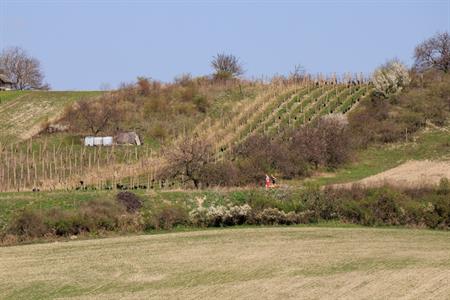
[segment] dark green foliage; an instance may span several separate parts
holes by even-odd
[[[400,211],[397,201],[401,200],[401,196],[386,190],[382,190],[373,197],[373,201],[370,205],[373,217],[377,223],[381,224],[394,225],[398,225],[400,217]]]
[[[448,178],[441,178],[441,180],[440,180],[437,193],[440,195],[450,195],[450,182]]]
[[[339,213],[340,216],[343,221],[346,222],[365,225],[371,225],[370,210],[362,206],[360,202],[352,200],[353,201],[348,201],[343,203],[340,208]]]

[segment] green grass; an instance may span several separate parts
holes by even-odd
[[[426,230],[355,228],[307,227],[267,227],[259,228],[220,229],[166,234],[133,236],[102,239],[26,245],[0,248],[0,299],[51,299],[69,297],[88,299],[147,299],[152,298],[173,299],[197,298],[244,299],[266,298],[271,299],[328,298],[383,299],[403,297],[410,298],[446,298],[450,293],[450,286],[445,284],[445,279],[450,276],[450,260],[447,253],[450,237],[449,233]]]
[[[15,99],[21,96],[24,96],[32,92],[28,91],[0,91],[0,105],[2,104],[6,104],[7,102]]]

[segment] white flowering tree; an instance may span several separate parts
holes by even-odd
[[[399,61],[394,59],[389,61],[383,65],[376,69],[373,75],[373,81],[376,91],[386,96],[393,94],[399,91],[410,83],[410,78],[408,70],[406,66]]]

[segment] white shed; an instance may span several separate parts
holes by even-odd
[[[102,145],[105,146],[112,146],[113,142],[113,137],[111,136],[106,136],[108,137],[103,137]]]
[[[89,136],[84,138],[84,145],[87,146],[112,146],[113,142],[113,137],[109,136],[105,137],[93,137]]]
[[[103,137],[94,137],[94,146],[101,146],[103,143]]]
[[[86,137],[85,137],[84,141],[84,145],[87,146],[94,146],[94,137],[88,137],[90,136]]]

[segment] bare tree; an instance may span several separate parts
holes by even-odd
[[[119,118],[119,112],[117,108],[117,105],[114,100],[107,98],[109,96],[102,96],[105,98],[98,101],[94,101],[82,100],[78,102],[76,106],[69,108],[66,113],[65,120],[68,121],[71,127],[83,131],[89,131],[94,135],[106,130],[110,125],[115,123]]]
[[[289,77],[290,80],[295,83],[300,83],[306,76],[306,71],[304,67],[302,65],[298,64],[294,66],[294,70],[290,72]]]
[[[291,143],[292,152],[301,157],[316,168],[320,165],[333,168],[345,162],[349,159],[352,150],[351,145],[350,134],[346,119],[338,117],[322,117],[314,123],[309,124],[295,131]]]
[[[424,70],[432,68],[448,73],[450,69],[450,36],[448,32],[444,32],[442,33],[438,33],[434,36],[426,40],[417,46],[415,49],[414,58],[415,56],[415,67],[420,70]]]
[[[241,63],[237,57],[231,54],[222,53],[217,55],[212,59],[211,65],[215,71],[214,77],[217,79],[230,79],[242,75],[244,72],[243,67]]]
[[[176,146],[169,148],[165,154],[168,162],[168,164],[161,174],[164,176],[170,178],[177,178],[187,182],[191,181],[194,185],[196,189],[199,187],[201,182],[206,178],[206,173],[205,175],[206,168],[212,160],[213,153],[211,144],[209,142],[199,138],[186,138]]]
[[[31,89],[49,89],[48,85],[44,85],[43,82],[44,75],[41,69],[40,62],[35,58],[29,56],[26,51],[18,47],[5,48],[0,55],[0,68],[4,70],[5,74],[13,83],[15,88],[20,90]]]

